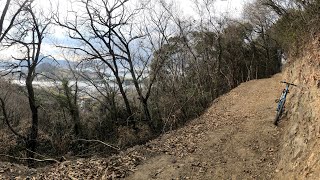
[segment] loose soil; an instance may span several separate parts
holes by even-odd
[[[170,133],[170,137],[165,140],[159,140],[159,145],[163,142],[173,141],[170,145],[175,147],[178,146],[178,153],[174,150],[163,153],[150,159],[143,164],[138,166],[136,172],[126,179],[146,179],[272,179],[279,159],[278,155],[280,134],[279,127],[275,127],[273,123],[276,105],[275,100],[281,92],[281,86],[279,83],[281,75],[277,75],[272,78],[267,79],[255,80],[242,84],[227,94],[216,100],[203,116],[195,120],[186,127],[175,132]],[[179,147],[182,143],[183,147]]]

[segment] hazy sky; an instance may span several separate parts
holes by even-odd
[[[215,4],[215,8],[216,14],[221,14],[228,15],[231,17],[236,18],[240,18],[243,6],[246,2],[253,1],[251,0],[216,0]],[[196,14],[195,13],[192,7],[192,0],[176,0],[178,4],[180,4],[181,7],[184,12],[185,13],[192,16],[192,15]]]
[[[213,0],[211,1],[215,1],[215,9],[217,14],[226,13],[227,13],[232,17],[239,17],[241,14],[242,8],[245,3],[253,0]],[[179,5],[184,14],[187,15],[193,16],[195,13],[193,8],[192,8],[194,0],[172,0],[174,2],[178,5]],[[55,4],[59,3],[60,5],[59,9],[69,9],[72,5],[67,2],[71,2],[68,0],[51,0],[52,3]],[[45,0],[36,0],[36,2],[40,3],[43,7],[48,8],[50,8],[50,4]],[[129,3],[132,2],[138,1],[140,0],[130,0]],[[197,1],[201,1],[203,0],[199,0]],[[169,1],[171,1],[170,0],[166,0]]]
[[[215,15],[220,14],[226,15],[235,18],[240,18],[241,16],[242,8],[245,3],[253,0],[215,0],[214,8],[213,12]],[[173,2],[177,5],[182,12],[184,16],[188,17],[192,17],[196,19],[196,13],[193,7],[193,1],[195,0],[174,0]],[[56,7],[57,4],[59,4],[59,11],[63,13],[64,12],[66,12],[69,8],[69,11],[72,7],[74,11],[75,10],[77,9],[70,3],[70,0],[51,0],[52,4],[53,2],[53,7]],[[59,52],[50,42],[50,41],[46,40],[47,41],[42,45],[43,51],[45,53],[49,52],[55,54]],[[60,28],[53,27],[53,32],[52,36],[54,39],[58,39],[62,40],[65,39],[64,36],[63,30]],[[35,0],[36,2],[35,3],[41,6],[42,9],[45,9],[45,12],[49,12],[49,10],[51,7],[48,0]],[[142,0],[130,0],[129,3],[137,1],[139,2]],[[0,54],[4,55],[8,55],[8,53],[3,51]],[[0,5],[0,8],[3,9],[3,5]],[[197,0],[200,1],[200,2],[205,0]],[[4,1],[0,0],[0,3]],[[12,50],[9,51],[12,52]]]

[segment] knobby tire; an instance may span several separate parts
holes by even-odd
[[[282,102],[281,107],[280,105],[279,111],[277,111],[274,121],[274,125],[278,126],[278,123],[280,119],[281,115],[283,111],[283,107],[285,102],[286,101]]]
[[[278,126],[278,122],[280,117],[281,112],[280,114],[281,111],[277,111],[274,121],[274,125]]]

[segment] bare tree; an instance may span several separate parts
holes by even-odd
[[[217,98],[224,90],[222,81],[229,81],[225,74],[222,66],[227,64],[223,58],[225,51],[223,44],[223,30],[227,23],[228,19],[229,18],[221,15],[218,17],[215,11],[215,6],[216,0],[193,0],[193,5],[199,17],[198,26],[198,34],[203,37],[201,38],[204,42],[206,47],[207,54],[205,58],[208,59],[208,65],[211,66],[213,73],[211,77],[211,81],[213,86],[211,92],[212,90],[212,97]]]
[[[67,19],[63,22],[59,16],[57,15],[55,19],[57,24],[67,29],[69,37],[81,43],[74,46],[67,45],[63,47],[71,50],[75,53],[81,55],[83,61],[99,60],[105,64],[110,70],[115,78],[118,87],[125,105],[128,117],[132,117],[132,112],[130,103],[123,84],[124,80],[121,71],[120,67],[123,60],[123,55],[121,52],[124,48],[119,46],[121,39],[115,39],[119,36],[124,35],[117,32],[117,31],[125,26],[135,13],[136,12],[129,13],[127,14],[125,6],[124,6],[127,0],[120,0],[112,2],[103,0],[97,1],[82,0],[77,2],[84,7],[82,16],[73,11],[70,16],[74,16],[74,20]],[[132,119],[131,123],[133,123]]]
[[[7,46],[15,46],[20,50],[21,54],[16,56],[12,56],[14,59],[13,63],[9,66],[10,72],[19,74],[19,76],[25,80],[25,85],[29,102],[29,107],[31,111],[32,117],[31,124],[31,128],[27,137],[26,143],[27,153],[27,158],[34,158],[37,146],[38,130],[39,117],[38,112],[39,104],[36,97],[35,89],[32,83],[39,74],[36,71],[36,69],[39,64],[46,56],[41,56],[41,50],[42,44],[50,22],[49,18],[44,17],[42,12],[36,12],[33,4],[29,4],[23,8],[23,15],[19,17],[18,23],[14,26],[13,33],[7,34],[6,39],[8,43]],[[30,161],[30,162],[32,166],[32,162]]]
[[[260,0],[260,3],[258,0],[258,2],[267,7],[268,7],[274,11],[280,16],[284,15],[288,12],[287,11],[283,4],[283,0],[282,2],[278,0]]]
[[[31,0],[18,1],[6,0],[7,1],[3,2],[5,0],[1,0],[0,2],[5,4],[1,14],[0,21],[0,42],[2,42],[5,37],[10,30],[15,24],[15,20],[17,17],[27,4],[31,2]],[[6,18],[8,15],[8,11],[13,8],[18,8],[17,9],[13,15],[9,15],[11,16],[7,19]],[[10,23],[6,26],[5,27],[5,22],[7,21]],[[16,5],[13,4],[16,3]]]
[[[119,91],[119,87],[116,85],[117,83],[113,77],[108,73],[109,68],[102,62],[98,60],[90,60],[92,61],[79,64],[78,67],[79,71],[77,71],[78,76],[84,80],[89,88],[83,89],[83,93],[100,103],[99,113],[103,116],[98,116],[97,122],[100,118],[106,122],[111,122],[112,124],[107,123],[111,131],[112,125],[120,123],[116,121],[120,116],[120,112],[118,99],[117,95]],[[91,92],[93,88],[96,93]],[[86,112],[86,105],[84,105],[84,109]]]
[[[80,54],[84,57],[83,60],[90,62],[99,61],[104,63],[103,66],[109,69],[115,79],[125,105],[130,122],[135,128],[135,123],[132,118],[133,114],[127,93],[125,92],[124,81],[131,81],[141,104],[143,113],[146,120],[152,129],[154,129],[148,104],[148,100],[150,96],[151,90],[155,77],[151,78],[146,88],[143,87],[141,82],[144,81],[147,68],[152,57],[152,52],[137,44],[147,38],[148,32],[136,26],[138,23],[136,19],[144,7],[140,6],[134,7],[132,11],[128,6],[126,0],[120,0],[112,2],[103,0],[89,1],[82,0],[77,2],[83,5],[85,13],[80,15],[74,12],[73,14],[75,18],[72,22],[68,21],[62,22],[57,15],[56,21],[59,25],[69,30],[69,38],[82,42],[80,46],[66,46],[65,48],[72,50],[76,53]],[[135,50],[141,48],[139,52]]]
[[[74,92],[69,82],[67,79],[63,79],[61,80],[62,84],[63,94],[65,95],[66,107],[72,119],[74,132],[77,137],[81,137],[82,135],[82,130],[81,126],[79,109],[78,104],[78,84],[77,78],[74,86]]]

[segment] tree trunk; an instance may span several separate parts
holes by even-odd
[[[81,126],[80,118],[78,106],[75,98],[73,98],[73,96],[70,87],[69,89],[69,85],[68,81],[64,81],[63,83],[63,87],[67,100],[69,112],[71,116],[73,123],[74,127],[73,129],[76,136],[77,137],[81,137],[82,133]],[[77,93],[75,93],[74,95],[76,98],[77,94]]]
[[[117,83],[119,87],[119,89],[125,104],[126,110],[127,111],[129,124],[135,129],[136,127],[136,125],[132,115],[132,112],[130,104],[124,89],[122,83],[121,79],[120,78],[117,73],[114,73],[114,74],[116,78]]]
[[[139,86],[139,84],[138,80],[134,71],[134,67],[130,56],[129,54],[128,62],[130,66],[130,71],[133,81],[136,91],[139,97],[140,102],[142,103],[143,109],[144,114],[149,127],[154,133],[156,129],[152,121],[151,115],[149,109],[147,101],[148,101],[148,97],[144,97],[143,93],[142,95],[142,90]],[[127,48],[129,52],[129,48],[127,46]]]
[[[218,35],[218,40],[217,38],[218,44],[218,52],[219,50],[218,56],[216,68],[216,73],[217,77],[215,85],[216,95],[216,99],[221,93],[221,88],[220,90],[221,86],[220,85],[222,81],[221,71],[221,67],[223,51],[222,42],[221,42],[222,40],[220,35]]]
[[[144,114],[148,123],[148,125],[153,132],[157,131],[156,130],[156,129],[152,121],[151,115],[149,109],[147,99],[144,99],[141,101],[143,106]]]
[[[32,83],[33,79],[29,76],[26,80],[26,84],[28,96],[29,104],[31,110],[32,116],[32,124],[29,135],[28,135],[26,144],[27,152],[27,158],[34,158],[37,146],[38,130],[38,108],[36,105],[36,103],[34,91]],[[28,164],[30,167],[34,167],[34,161],[29,159]]]

